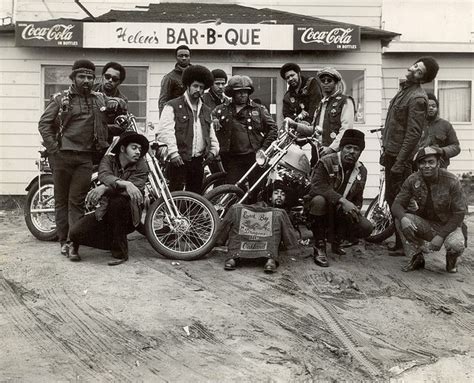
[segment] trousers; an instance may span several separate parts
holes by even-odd
[[[184,161],[184,165],[177,167],[171,164],[170,165],[168,170],[169,186],[171,191],[183,190],[186,184],[186,190],[199,194],[201,194],[204,174],[204,170],[202,164],[203,160],[203,156],[198,157],[192,157],[192,159],[188,161]]]
[[[406,238],[401,230],[401,224],[399,219],[395,219],[396,228],[401,238],[404,251],[407,256],[412,256],[425,250],[425,241],[431,241],[435,236],[440,223],[427,220],[414,214],[406,214],[405,216],[413,221],[417,228],[415,235],[417,240],[413,241],[410,241]],[[465,242],[463,233],[461,227],[458,227],[445,238],[444,245],[447,252],[458,255],[458,256],[462,254],[465,248]]]
[[[93,213],[84,216],[75,223],[70,232],[70,239],[75,244],[88,246],[105,250],[111,250],[113,254],[119,258],[128,258],[128,246],[127,235],[135,230],[132,220],[130,201],[128,197],[121,195],[109,196],[109,202],[106,214],[100,222]]]
[[[55,213],[58,238],[61,243],[66,242],[69,238],[69,229],[83,216],[85,209],[85,199],[90,187],[93,166],[92,159],[92,153],[88,152],[70,151],[59,151],[49,156],[49,160],[53,171],[54,192],[55,202]]]

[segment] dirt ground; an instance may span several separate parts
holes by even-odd
[[[264,275],[261,264],[252,262],[233,272],[223,271],[224,254],[214,251],[207,259],[191,262],[177,262],[165,259],[156,253],[141,235],[131,235],[131,261],[116,267],[106,266],[110,258],[107,252],[88,248],[81,249],[84,261],[74,264],[59,254],[59,244],[37,241],[27,230],[20,211],[0,211],[0,338],[0,382],[128,382],[315,382],[319,381],[474,382],[473,340],[474,318],[474,258],[473,254],[474,216],[469,216],[470,245],[460,263],[457,274],[446,274],[444,252],[430,254],[424,271],[405,274],[399,269],[408,259],[387,257],[383,245],[361,244],[350,248],[347,255],[339,257],[331,256],[329,269],[318,268],[309,257],[312,248],[304,246],[296,256],[286,256],[275,275]]]

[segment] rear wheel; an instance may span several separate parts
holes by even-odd
[[[395,231],[395,227],[388,203],[384,199],[380,200],[378,195],[370,204],[364,216],[373,224],[374,228],[370,236],[364,239],[367,241],[374,243],[378,243],[390,237]]]
[[[224,184],[225,182],[227,172],[217,172],[219,173],[214,173],[205,178],[203,183],[202,190],[202,194],[205,195],[215,188],[216,187]]]
[[[178,217],[173,218],[168,209],[165,201],[162,197],[153,203],[147,213],[145,220],[145,225],[146,237],[154,249],[166,258],[182,260],[194,260],[202,257],[212,250],[214,246],[219,219],[215,210],[211,204],[203,197],[195,193],[183,191],[175,191],[171,195],[179,213]]]
[[[24,209],[24,213],[26,224],[30,232],[38,239],[44,241],[52,241],[57,239],[56,225],[55,220],[55,208],[54,189],[53,176],[48,174],[41,177],[41,187],[38,179],[28,191],[26,203]]]
[[[240,200],[245,194],[243,190],[236,186],[231,184],[225,184],[212,189],[209,193],[205,194],[205,198],[209,200],[216,210],[219,217],[221,220],[230,209],[230,207]]]

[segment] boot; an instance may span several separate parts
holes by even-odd
[[[81,261],[81,258],[78,252],[79,247],[80,246],[72,242],[69,247],[69,252],[68,256],[70,261],[74,262],[78,262]]]
[[[389,252],[395,252],[401,250],[403,251],[403,247],[401,239],[397,231],[395,231],[395,243],[393,244],[388,245],[387,248]]]
[[[312,226],[314,244],[313,248],[314,252],[313,257],[315,263],[319,266],[324,267],[328,267],[329,265],[327,258],[326,247],[326,239],[325,241],[326,233],[326,228],[324,216],[312,216],[313,219]]]
[[[341,256],[346,254],[346,251],[341,247],[341,243],[339,239],[335,239],[331,244],[331,252],[334,254],[339,255]]]
[[[410,261],[406,266],[402,267],[402,271],[407,272],[416,270],[424,268],[425,264],[423,253],[418,253],[414,255]]]
[[[326,248],[326,244],[325,240],[320,240],[314,244],[313,249],[314,250],[313,259],[316,264],[321,267],[328,267],[329,265],[327,258]]]
[[[457,264],[457,259],[459,256],[460,255],[451,252],[447,252],[446,255],[446,271],[449,273],[456,273],[457,271],[456,262]]]

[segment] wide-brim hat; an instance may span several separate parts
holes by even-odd
[[[148,152],[149,148],[149,143],[148,139],[144,136],[140,134],[133,131],[126,131],[120,135],[120,137],[116,144],[112,150],[113,153],[118,154],[122,145],[126,147],[131,143],[136,143],[140,145],[142,149],[141,152],[140,157],[142,157]]]

